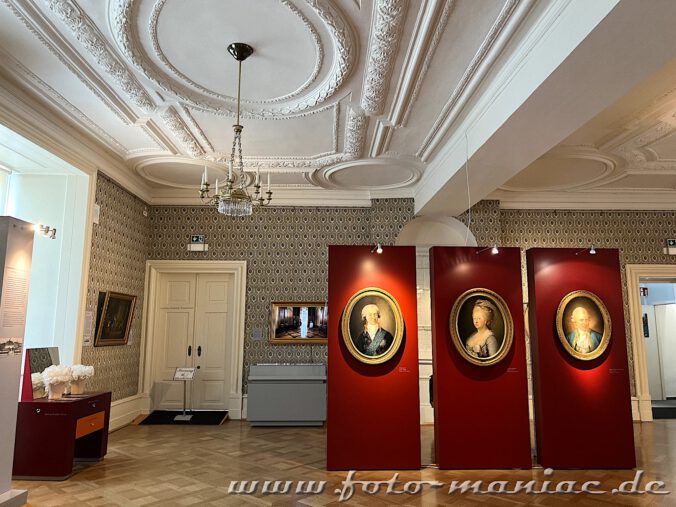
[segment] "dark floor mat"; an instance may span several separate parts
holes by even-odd
[[[183,414],[180,411],[155,410],[139,424],[144,425],[184,424],[182,425],[220,425],[228,418],[228,411],[192,411],[186,413],[193,416],[189,421],[174,421],[175,416]]]

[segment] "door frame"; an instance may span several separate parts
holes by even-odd
[[[648,281],[652,282],[669,281],[676,279],[676,265],[668,265],[656,264],[652,265],[638,264],[626,264],[627,293],[630,321],[630,330],[632,341],[633,363],[636,395],[638,402],[638,413],[641,421],[653,421],[651,401],[652,403],[649,387],[647,364],[642,325],[642,309],[639,289],[642,277],[644,282]]]
[[[142,354],[140,366],[143,373],[139,382],[139,392],[151,404],[152,400],[150,396],[153,382],[155,338],[154,334],[155,316],[154,312],[160,274],[169,273],[188,273],[193,274],[212,273],[233,275],[233,299],[232,312],[234,336],[230,346],[230,363],[226,365],[230,373],[230,392],[228,396],[229,419],[242,419],[242,396],[246,295],[246,261],[186,261],[164,260],[148,260],[146,264],[145,288],[146,302],[143,307],[142,330]]]

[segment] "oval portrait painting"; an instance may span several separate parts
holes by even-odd
[[[353,356],[362,362],[370,364],[377,364],[385,362],[395,355],[401,345],[404,331],[404,323],[400,308],[396,300],[387,292],[378,288],[370,287],[361,290],[351,297],[344,310],[341,325],[343,339],[348,349]]]
[[[558,307],[556,318],[557,333],[562,344],[568,353],[581,360],[591,360],[600,356],[607,348],[611,333],[611,320],[605,305],[597,295],[585,290],[579,290],[570,293],[563,298]]]
[[[503,359],[509,352],[513,339],[513,321],[507,305],[501,296],[494,292],[483,288],[476,288],[465,292],[456,301],[452,308],[449,323],[452,340],[456,348],[465,359],[474,364],[485,366],[495,364]]]

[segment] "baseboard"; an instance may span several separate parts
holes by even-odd
[[[144,412],[144,397],[141,395],[136,395],[134,396],[115,401],[111,403],[111,411],[110,416],[109,431],[114,431],[123,427],[131,423],[136,417]]]
[[[641,420],[639,405],[639,402],[637,397],[632,396],[631,398],[632,416],[632,420],[635,422],[640,422]]]
[[[248,395],[246,394],[242,396],[242,408],[240,418],[246,421],[248,410],[247,411],[248,406]]]
[[[0,495],[0,507],[19,507],[26,504],[28,500],[28,495],[27,490],[10,490]]]

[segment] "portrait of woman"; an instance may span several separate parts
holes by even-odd
[[[477,288],[468,291],[461,295],[453,306],[449,323],[452,339],[456,348],[465,359],[477,365],[489,365],[497,363],[505,357],[511,347],[513,331],[513,322],[506,304],[498,294],[490,290]]]
[[[389,360],[398,350],[401,344],[404,330],[403,318],[397,301],[387,292],[379,288],[369,287],[361,290],[352,296],[348,302],[343,313],[341,324],[342,333],[344,342],[351,354],[360,361],[371,364],[378,364]]]
[[[585,290],[577,290],[566,295],[559,304],[556,316],[557,333],[564,348],[569,354],[578,359],[585,360],[591,360],[600,356],[607,348],[611,332],[611,320],[605,305],[597,295]]]

